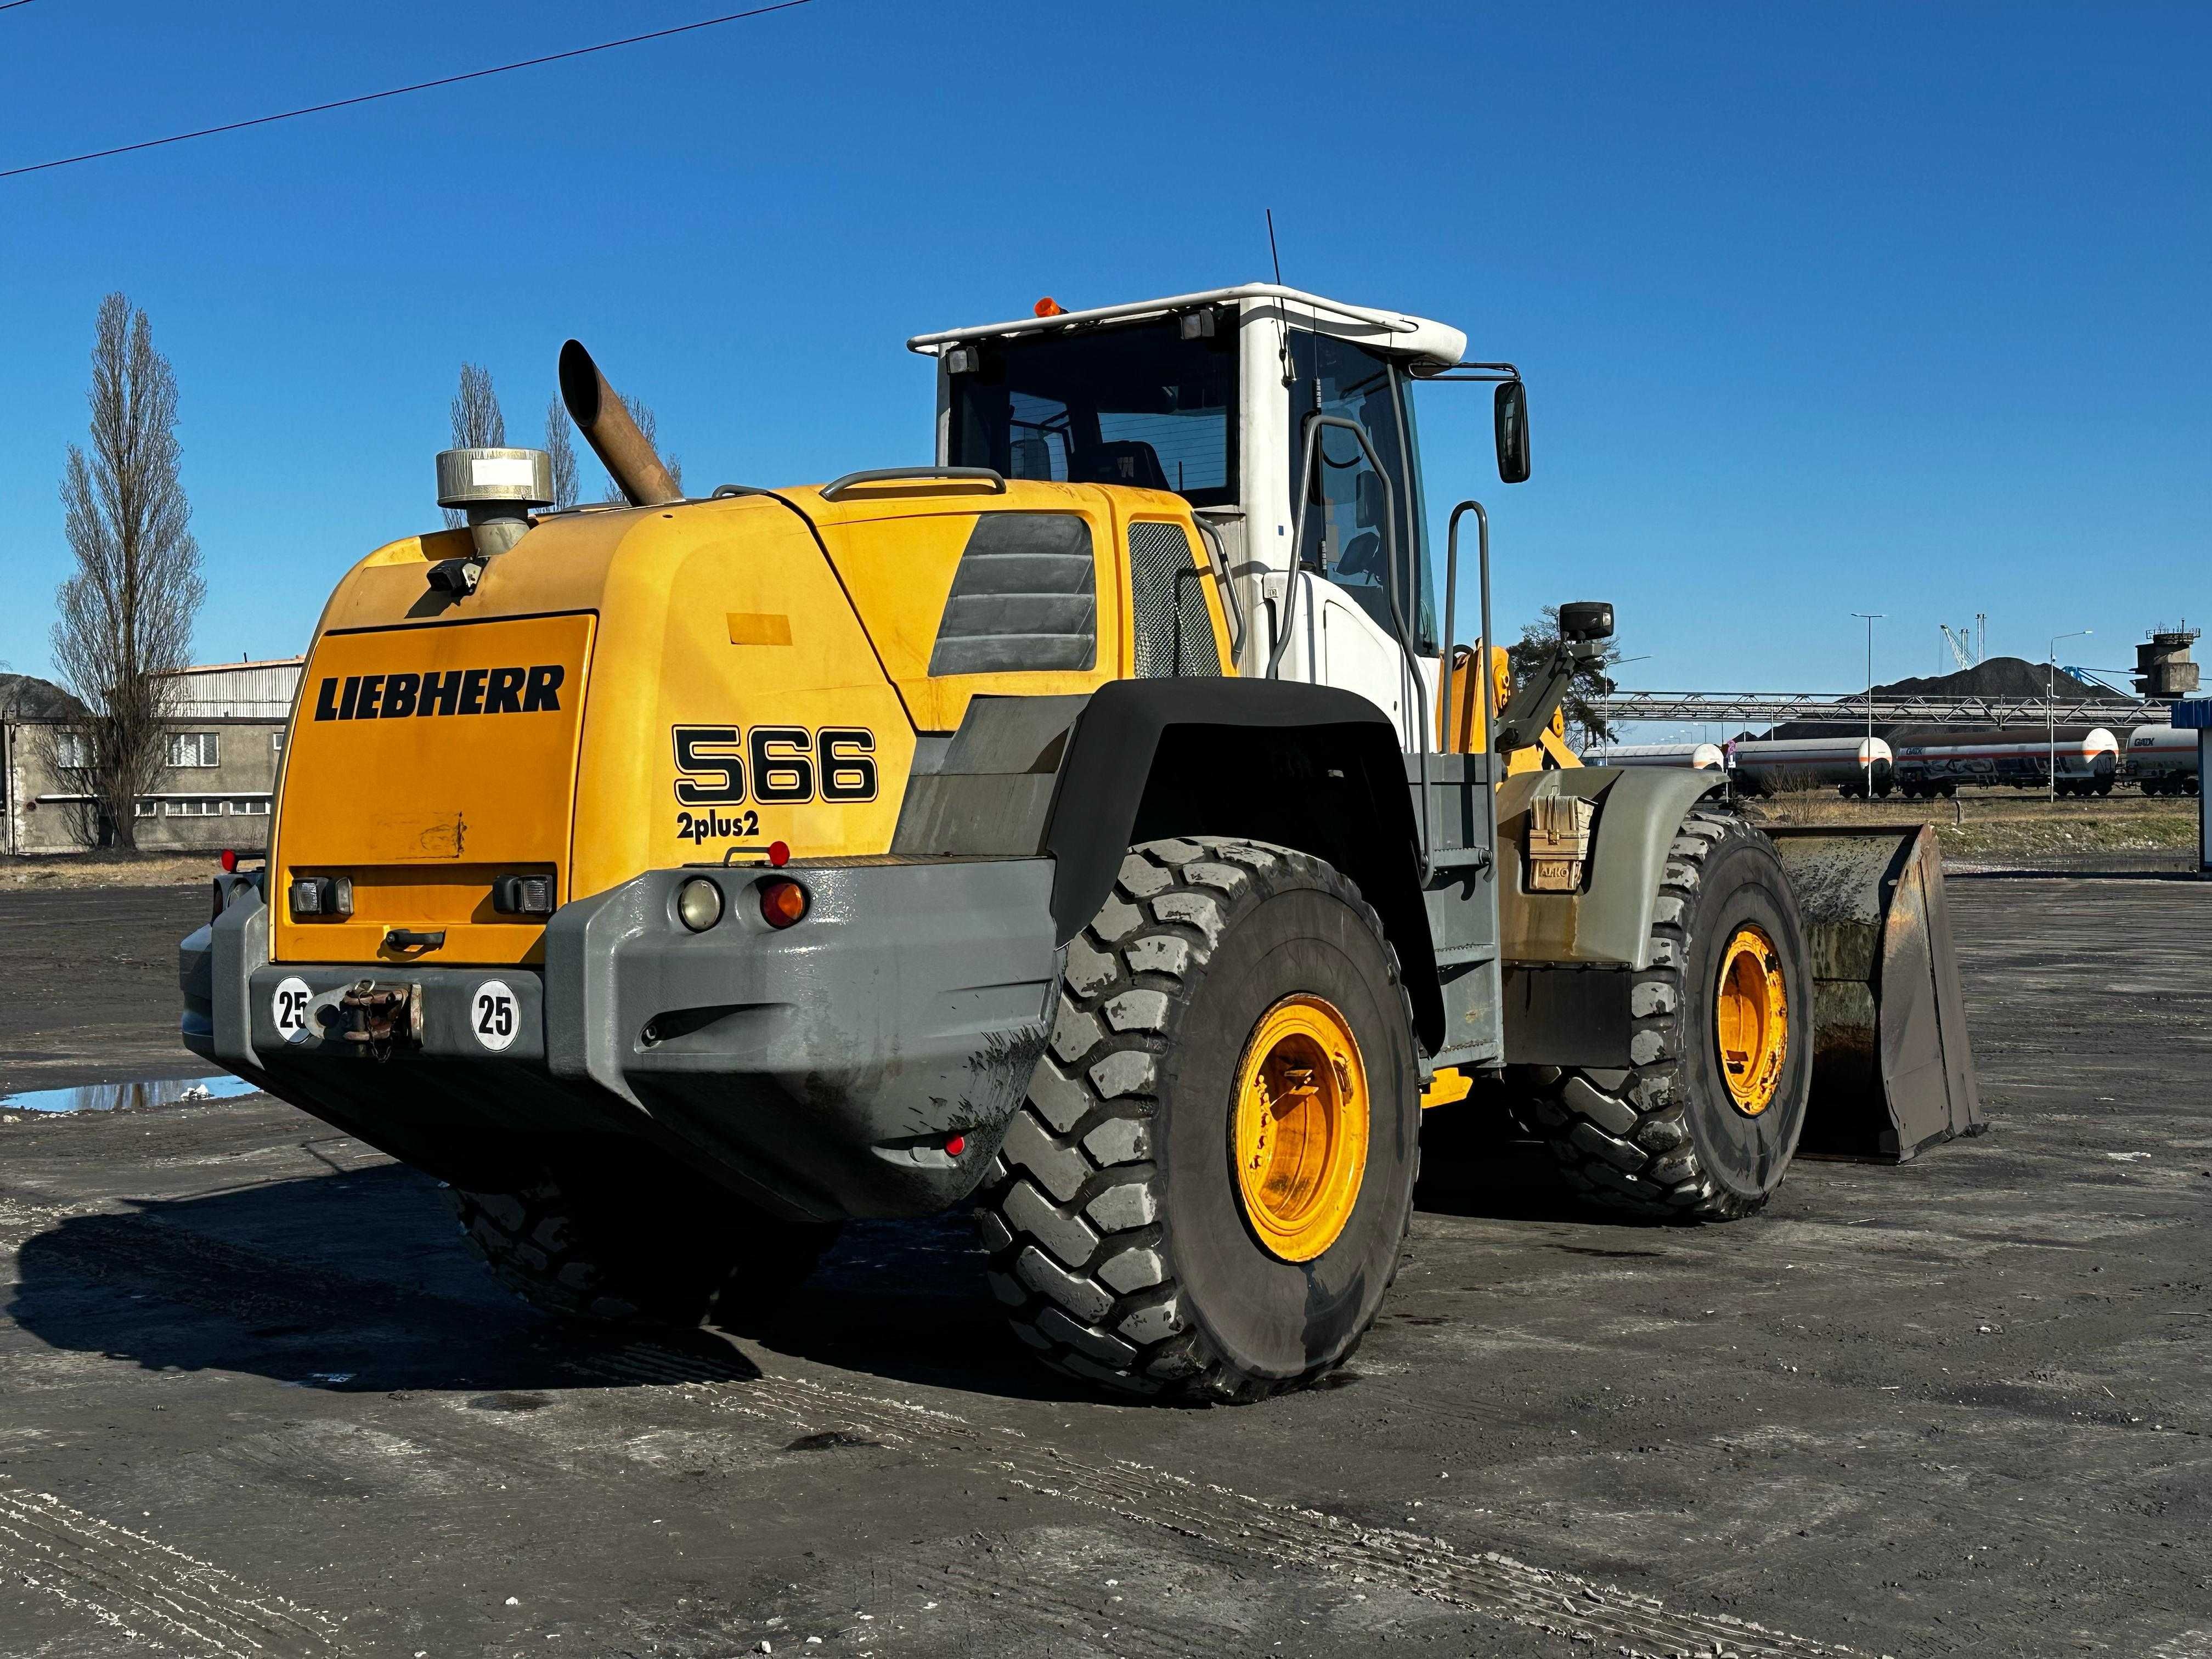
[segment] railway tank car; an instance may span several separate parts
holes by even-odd
[[[2071,725],[2055,729],[2031,726],[1972,728],[1928,727],[1891,734],[1898,790],[1910,799],[1954,795],[1960,786],[2041,787],[2051,783],[2055,754],[2057,793],[2069,795],[2109,795],[2118,777],[2121,746],[2112,731],[2100,726]]]
[[[2126,754],[2126,772],[2146,796],[2187,795],[2193,798],[2201,793],[2198,732],[2189,729],[2177,730],[2169,724],[2140,726],[2130,732]]]
[[[1606,745],[1583,757],[1587,764],[1621,767],[1676,767],[1700,770],[1724,770],[1728,762],[1721,746],[1710,743],[1664,743]]]
[[[1892,745],[1881,738],[1739,738],[1727,748],[1740,793],[1768,797],[1786,789],[1832,786],[1848,798],[1887,797],[1893,787],[1893,762]]]

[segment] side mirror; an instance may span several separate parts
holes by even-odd
[[[1499,477],[1504,483],[1526,482],[1530,474],[1529,444],[1525,383],[1516,379],[1499,382],[1495,394],[1494,407],[1496,444]]]

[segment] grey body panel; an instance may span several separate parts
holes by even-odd
[[[959,730],[928,760],[920,750],[891,846],[895,854],[914,855],[1033,855],[1042,852],[1067,735],[1090,701],[1088,695],[1032,697],[981,696],[971,698]]]
[[[1424,896],[1443,1015],[1441,1048],[1429,1058],[1437,1066],[1489,1066],[1505,1060],[1498,939],[1498,865],[1491,850],[1487,795],[1497,760],[1478,754],[1430,754],[1425,761],[1430,799],[1425,817],[1419,801],[1423,757],[1404,757],[1408,787],[1414,792],[1416,818],[1430,826],[1433,867]]]
[[[1507,779],[1498,791],[1500,933],[1504,962],[1605,964],[1639,969],[1648,966],[1652,915],[1668,849],[1686,813],[1698,800],[1725,787],[1725,780],[1710,774],[1658,768],[1583,768],[1524,774]],[[1583,890],[1574,893],[1528,892],[1523,862],[1532,800],[1542,794],[1572,795],[1596,803],[1591,851]]]
[[[769,873],[760,868],[659,870],[561,908],[548,927],[543,967],[269,963],[265,913],[256,893],[186,941],[180,956],[186,1044],[317,1115],[461,1185],[480,1183],[541,1135],[623,1134],[650,1139],[781,1214],[817,1218],[932,1213],[960,1200],[981,1178],[1043,1048],[1060,968],[1049,907],[1053,866],[1046,859],[915,861],[891,859],[787,867],[811,895],[805,920],[780,933],[761,921],[753,888]],[[375,1061],[336,1036],[283,1042],[270,1018],[275,988],[286,976],[303,980],[319,1005],[362,979],[422,987],[423,1041]],[[522,1030],[502,1054],[482,1049],[466,1025],[472,996],[494,978],[514,992]],[[725,889],[725,919],[696,935],[674,918],[675,890],[702,875]],[[968,1142],[957,1158],[943,1151],[954,1133]]]

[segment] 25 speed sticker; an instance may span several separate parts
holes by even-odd
[[[520,1023],[519,1001],[509,987],[498,980],[481,983],[471,997],[469,1027],[479,1045],[490,1052],[501,1052],[512,1044],[519,1032]]]
[[[272,997],[271,1015],[276,1033],[287,1042],[295,1044],[306,1042],[313,1033],[309,1015],[312,992],[305,981],[296,977],[287,977],[277,985]]]

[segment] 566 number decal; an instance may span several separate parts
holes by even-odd
[[[872,802],[878,793],[874,734],[867,728],[827,726],[811,732],[806,727],[762,726],[745,730],[733,726],[684,725],[671,728],[678,775],[674,787],[677,801],[684,806],[728,806],[751,801],[763,805],[801,803],[816,799],[836,803]]]

